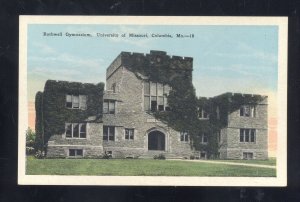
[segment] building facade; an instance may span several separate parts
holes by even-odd
[[[190,82],[192,81],[193,59],[188,57],[168,56],[164,51],[150,51],[150,54],[146,54],[122,52],[111,64],[107,69],[106,76],[106,91],[103,84],[83,84],[74,82],[56,81],[47,81],[43,94],[39,92],[40,98],[35,105],[41,110],[37,110],[37,126],[47,148],[47,157],[81,157],[100,157],[106,154],[115,158],[151,158],[155,155],[163,154],[168,158],[206,158],[211,157],[205,149],[197,149],[192,145],[193,140],[188,131],[175,129],[172,125],[156,117],[154,113],[173,111],[169,104],[169,94],[175,90],[170,80],[185,79]],[[208,103],[209,109],[204,110],[200,104],[197,110],[199,121],[205,121],[212,125],[218,125],[218,145],[216,149],[219,154],[213,158],[232,159],[264,159],[268,158],[267,149],[268,132],[267,127],[267,97],[262,96],[254,102],[247,103],[248,95],[226,93],[209,99]],[[210,133],[200,133],[201,139],[200,144],[209,145]],[[238,107],[232,107],[236,97],[245,97]]]

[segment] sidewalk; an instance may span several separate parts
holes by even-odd
[[[265,168],[269,168],[276,169],[276,166],[266,165],[257,164],[245,163],[228,162],[224,161],[221,161],[217,160],[219,161],[209,160],[196,160],[180,159],[168,159],[166,160],[179,161],[186,161],[198,163],[203,163],[220,164],[232,165],[243,166],[256,167]]]

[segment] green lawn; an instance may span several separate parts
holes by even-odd
[[[243,163],[256,164],[265,165],[276,166],[276,158],[270,158],[267,160],[218,160],[216,161],[229,162]]]
[[[183,161],[154,160],[150,159],[111,159],[107,160],[103,159],[36,159],[28,156],[26,164],[26,174],[31,175],[78,175],[113,176],[223,176],[266,177],[272,177],[276,176],[276,170],[268,168],[260,168],[234,165],[214,164]]]

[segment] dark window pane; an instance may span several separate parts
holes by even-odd
[[[69,156],[75,156],[75,149],[69,149]]]
[[[240,129],[240,142],[244,142],[244,129]]]
[[[154,112],[157,110],[157,101],[151,101],[151,111]]]
[[[125,129],[125,139],[129,139],[129,129]]]
[[[115,101],[110,101],[109,104],[109,112],[110,114],[114,114],[115,112]]]
[[[112,141],[116,140],[115,139],[115,127],[110,126],[109,129],[109,135],[108,139]]]
[[[251,142],[255,142],[255,130],[251,130]]]
[[[108,140],[108,127],[107,126],[103,126],[103,140]]]
[[[182,131],[180,134],[180,141],[184,141],[184,135]]]
[[[72,124],[67,124],[66,127],[66,137],[72,137]]]
[[[80,131],[80,132],[84,132],[85,134],[86,130],[86,124],[81,124]]]
[[[77,149],[76,152],[76,156],[83,156],[83,150],[81,149]]]
[[[250,106],[244,106],[244,113],[246,117],[249,117],[251,113]]]
[[[240,116],[244,116],[244,107],[241,107],[240,110]]]
[[[79,137],[79,124],[73,124],[73,137]]]
[[[249,131],[250,133],[249,129],[245,129],[245,142],[249,142],[249,134],[250,136]]]

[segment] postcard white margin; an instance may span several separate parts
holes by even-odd
[[[271,187],[287,185],[287,61],[288,17],[199,17],[149,16],[145,17],[139,16],[19,16],[19,96],[18,157],[18,184],[23,185],[108,185],[131,186],[264,186]],[[278,26],[278,91],[277,95],[278,111],[278,125],[277,150],[276,154],[277,160],[276,177],[176,177],[154,176],[70,176],[48,175],[26,175],[26,161],[25,146],[26,138],[24,134],[28,126],[27,86],[27,32],[29,24],[115,24],[138,25],[274,25]]]

